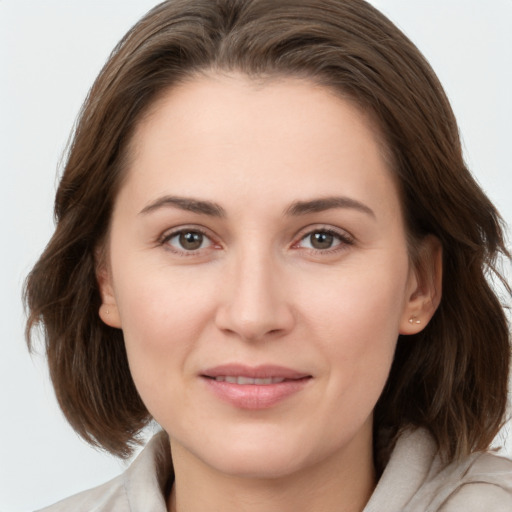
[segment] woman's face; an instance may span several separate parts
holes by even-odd
[[[170,91],[141,123],[133,139],[131,163],[115,204],[110,232],[108,267],[98,272],[104,304],[99,312],[105,322],[123,330],[130,367],[137,389],[151,414],[169,434],[174,452],[224,473],[251,476],[284,476],[332,458],[348,461],[371,449],[372,411],[388,376],[398,334],[416,332],[422,327],[409,321],[412,315],[421,316],[422,290],[409,263],[399,196],[370,121],[350,103],[313,84],[290,78],[257,84],[241,75],[199,77]]]

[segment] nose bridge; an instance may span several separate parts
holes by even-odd
[[[237,333],[240,337],[250,340],[259,339],[271,334],[282,334],[291,329],[294,321],[292,311],[287,299],[286,288],[283,281],[284,277],[278,260],[268,244],[254,242],[241,248],[234,254],[230,265],[227,290],[217,315],[218,325],[221,329]]]

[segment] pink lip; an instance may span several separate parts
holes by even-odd
[[[266,409],[274,406],[294,394],[302,390],[311,379],[311,375],[280,366],[270,365],[264,365],[253,367],[236,364],[229,364],[214,367],[201,372],[201,376],[208,387],[214,394],[222,400],[238,408],[251,410]],[[266,384],[240,384],[231,382],[214,380],[216,377],[244,377],[254,379],[286,379],[281,382]]]

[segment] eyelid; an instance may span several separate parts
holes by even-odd
[[[317,224],[315,225],[310,225],[300,230],[294,239],[295,240],[290,247],[300,250],[299,249],[312,252],[318,254],[328,254],[344,250],[349,246],[353,246],[356,241],[355,237],[350,233],[344,229],[328,225]],[[304,248],[299,247],[300,242],[312,234],[318,232],[326,233],[336,237],[341,242],[331,248],[326,249]]]
[[[330,254],[345,250],[354,244],[356,240],[354,236],[346,230],[335,226],[322,224],[312,224],[300,230],[296,235],[293,242],[290,247],[293,249],[306,251],[317,254]],[[191,224],[189,225],[182,225],[167,229],[156,240],[157,244],[163,246],[168,250],[178,255],[187,256],[192,256],[200,254],[207,250],[223,248],[217,240],[217,238],[210,230],[198,225]],[[193,250],[181,250],[168,244],[169,240],[178,235],[187,232],[198,232],[210,241],[210,246]],[[321,249],[299,247],[299,245],[306,237],[311,235],[316,232],[320,232],[327,233],[335,237],[340,241],[333,248]]]
[[[186,256],[192,256],[197,255],[211,248],[220,248],[220,244],[216,241],[216,237],[208,230],[202,226],[194,225],[181,225],[166,230],[158,237],[157,244],[163,246],[168,250],[176,254]],[[176,236],[187,232],[195,232],[199,233],[205,237],[210,241],[210,245],[207,247],[201,248],[194,250],[181,250],[178,248],[171,246],[168,242]]]

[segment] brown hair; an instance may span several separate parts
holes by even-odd
[[[51,376],[60,405],[73,428],[88,441],[122,457],[128,455],[139,431],[151,419],[131,379],[121,331],[105,326],[98,317],[100,298],[95,273],[95,253],[105,239],[115,198],[121,184],[131,136],[137,123],[159,95],[174,85],[201,72],[237,70],[256,78],[280,75],[304,77],[337,91],[373,115],[382,131],[397,176],[412,253],[419,239],[431,233],[442,242],[444,262],[443,299],[431,322],[420,334],[399,339],[391,374],[375,411],[376,430],[389,432],[393,439],[407,426],[422,426],[430,431],[447,460],[487,448],[502,424],[506,408],[510,350],[510,335],[504,311],[487,278],[491,273],[501,278],[494,265],[500,252],[507,256],[499,214],[465,168],[455,118],[439,81],[418,50],[389,20],[362,0],[174,0],[159,4],[128,32],[112,53],[88,95],[78,121],[55,202],[56,232],[26,281],[25,298],[29,313],[26,336],[31,347],[31,330],[36,324],[43,327]]]

